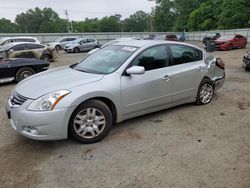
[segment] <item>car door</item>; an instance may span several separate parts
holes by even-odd
[[[11,71],[10,61],[8,61],[5,59],[0,59],[0,79],[8,78],[13,77],[14,73],[14,71]]]
[[[16,45],[9,49],[8,53],[8,57],[11,58],[25,58],[27,57],[26,48],[26,44],[20,44]]]
[[[25,57],[30,58],[35,58],[40,59],[40,57],[41,57],[44,50],[44,46],[43,45],[35,44],[34,44],[30,43],[32,44],[27,44],[26,46],[26,50],[27,56]]]
[[[172,70],[171,75],[171,79],[173,83],[173,92],[174,96],[173,99],[174,103],[181,103],[181,101],[189,100],[196,97],[199,85],[204,77],[206,68],[205,66],[206,66],[203,60],[203,52],[199,49],[190,46],[179,44],[170,44],[171,62]]]
[[[128,115],[134,113],[139,113],[145,111],[152,111],[152,109],[167,105],[172,103],[172,80],[168,78],[171,73],[171,67],[169,67],[169,54],[166,45],[161,45],[159,46],[155,46],[148,49],[139,54],[132,62],[129,66],[143,66],[145,69],[145,73],[141,75],[126,75],[126,74],[121,77],[121,97],[122,111],[124,115]]]
[[[236,47],[244,47],[246,43],[245,39],[242,35],[238,35],[236,36],[238,40],[238,46]]]
[[[94,49],[95,45],[95,40],[93,39],[87,39],[88,50],[90,50]]]
[[[81,47],[80,45],[81,51],[83,51],[88,50],[89,46],[89,44],[87,40],[88,39],[83,39],[81,42]]]

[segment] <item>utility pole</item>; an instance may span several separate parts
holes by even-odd
[[[66,9],[64,12],[65,16],[66,14],[67,24],[67,28],[69,34],[70,32],[70,26],[69,22],[68,11]]]

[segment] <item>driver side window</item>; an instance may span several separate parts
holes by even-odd
[[[143,52],[133,60],[132,65],[133,66],[143,66],[145,69],[145,71],[148,71],[161,68],[167,67],[169,64],[169,57],[167,49],[168,48],[164,45],[160,45],[162,46],[156,46],[148,49]]]

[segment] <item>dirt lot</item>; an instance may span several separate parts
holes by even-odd
[[[242,58],[247,49],[225,52],[216,52],[216,57],[223,57],[226,63],[226,82],[222,89],[218,91],[212,102],[205,106],[198,106],[191,104],[177,107],[124,122],[115,126],[107,137],[102,142],[90,145],[82,145],[70,140],[51,142],[39,142],[26,139],[16,134],[12,128],[5,114],[5,106],[11,90],[15,87],[14,83],[0,85],[0,124],[1,128],[0,135],[0,187],[75,187],[184,187],[204,187],[221,188],[227,187],[250,188],[250,72],[246,72],[241,68]],[[51,66],[55,67],[78,62],[85,54],[71,54],[59,57]]]

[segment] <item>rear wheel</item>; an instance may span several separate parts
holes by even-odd
[[[61,50],[62,49],[60,45],[56,45],[55,48],[57,51]]]
[[[92,143],[97,142],[101,140],[107,135],[111,128],[113,123],[112,113],[111,112],[107,105],[101,101],[97,100],[90,100],[81,104],[73,113],[70,119],[69,126],[69,132],[72,137],[78,141],[82,143]]]
[[[41,60],[43,60],[49,62],[52,60],[51,56],[49,55],[44,54],[46,55],[42,55]]]
[[[74,48],[74,53],[79,53],[80,51],[80,49],[78,48]]]
[[[20,69],[16,72],[15,76],[15,80],[18,82],[19,82],[28,77],[34,74],[35,74],[35,70],[31,68],[27,67],[25,67]]]
[[[209,79],[205,78],[205,80],[204,78],[200,84],[198,91],[197,96],[196,104],[201,105],[209,104],[211,101],[213,97],[214,93],[214,88],[213,84]]]

